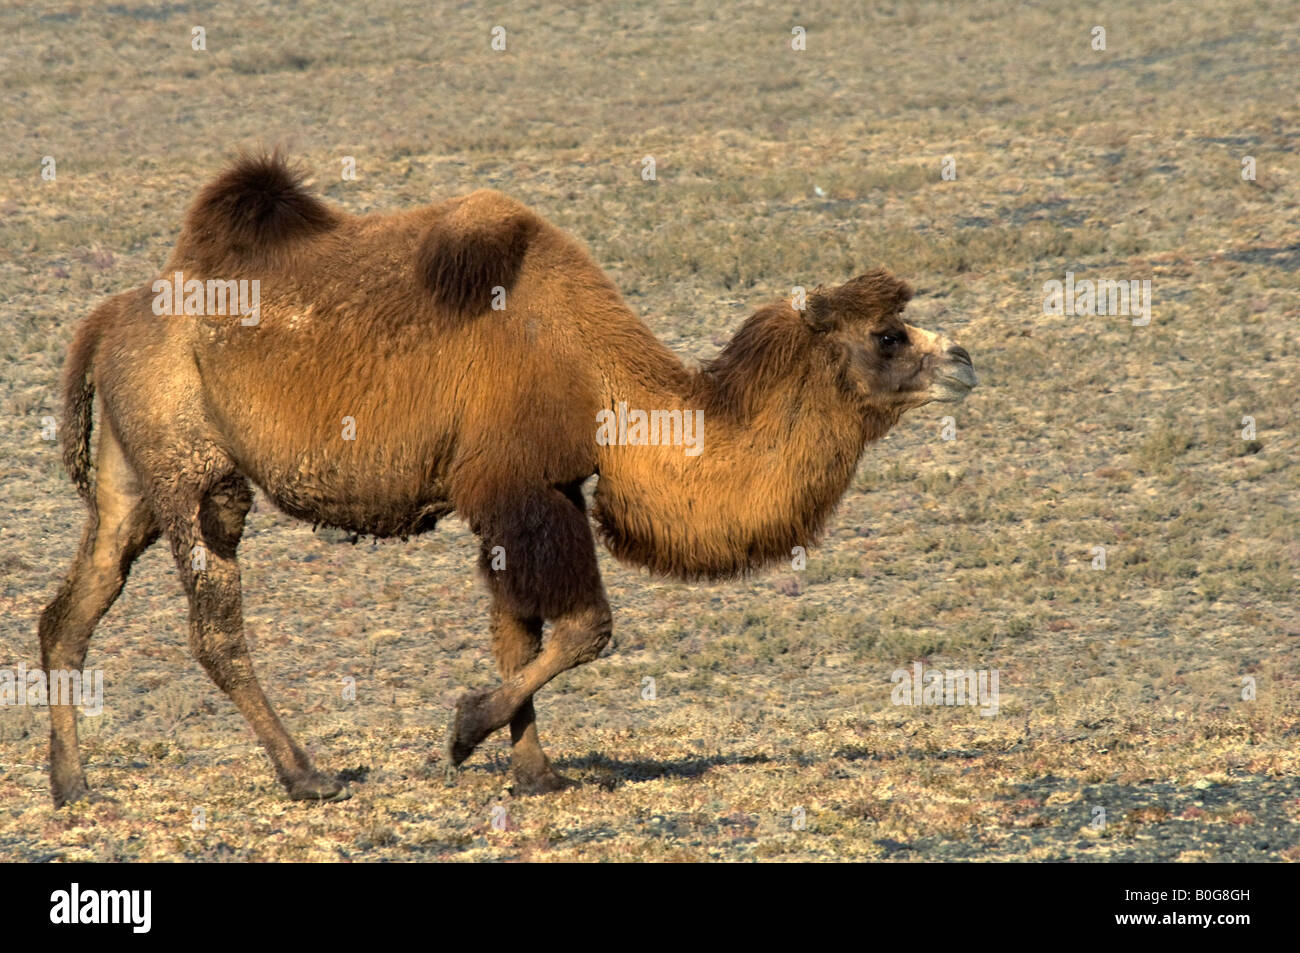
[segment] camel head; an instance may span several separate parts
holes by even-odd
[[[832,288],[820,287],[810,293],[803,317],[812,329],[824,338],[839,361],[841,386],[866,409],[897,419],[902,413],[932,402],[957,403],[977,384],[970,353],[945,337],[905,323],[902,314],[913,292],[907,284],[880,268]]]

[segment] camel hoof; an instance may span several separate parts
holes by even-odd
[[[449,732],[446,752],[449,764],[453,768],[464,762],[481,742],[495,729],[486,710],[486,703],[494,692],[488,690],[465,694],[457,704],[454,717]]]
[[[99,793],[89,788],[86,783],[83,782],[52,791],[54,807],[58,809],[76,803],[90,804],[103,803],[120,803],[115,799]]]
[[[303,779],[292,782],[287,789],[292,800],[308,800],[326,802],[346,800],[351,797],[350,787],[339,780],[318,772]]]
[[[529,773],[516,770],[511,793],[516,796],[527,796],[547,794],[582,786],[580,781],[562,775],[549,767],[544,771]]]
[[[90,790],[83,784],[75,784],[64,788],[56,787],[52,790],[53,805],[57,809],[62,808],[69,804],[87,800],[90,796]]]

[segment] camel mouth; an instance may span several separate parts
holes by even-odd
[[[931,387],[934,401],[944,403],[957,403],[962,401],[977,384],[977,379],[968,355],[963,350],[960,355],[954,355],[934,377]]]

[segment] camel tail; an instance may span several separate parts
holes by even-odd
[[[89,503],[92,499],[91,468],[91,446],[94,393],[93,365],[103,327],[116,312],[114,300],[102,303],[83,320],[75,332],[64,368],[62,386],[64,403],[60,430],[63,461],[81,497]]]

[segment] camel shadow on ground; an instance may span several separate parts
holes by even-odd
[[[771,763],[774,759],[766,755],[741,755],[719,754],[666,760],[644,759],[617,759],[594,753],[578,757],[562,758],[553,761],[557,770],[587,784],[596,785],[611,791],[625,783],[647,781],[662,778],[697,778],[720,766],[739,766]]]

